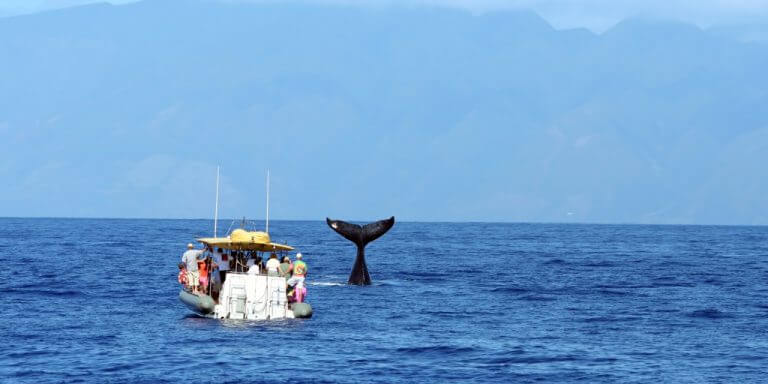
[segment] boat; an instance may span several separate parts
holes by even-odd
[[[283,276],[272,276],[262,273],[251,273],[246,268],[246,258],[255,257],[259,260],[266,259],[266,254],[277,254],[280,260],[295,248],[288,245],[272,242],[269,233],[269,172],[267,172],[267,211],[265,231],[248,231],[244,228],[235,229],[226,237],[217,237],[218,215],[219,170],[217,167],[216,194],[216,204],[214,216],[214,237],[195,239],[204,246],[204,260],[214,255],[214,251],[221,252],[221,261],[229,263],[230,268],[222,284],[213,283],[214,279],[209,277],[209,283],[204,292],[193,292],[184,286],[179,293],[179,300],[200,316],[219,319],[258,320],[268,320],[302,318],[311,318],[312,310],[311,304],[304,302],[307,290],[301,280],[288,292],[287,279]]]
[[[268,233],[260,231],[247,231],[240,228],[232,231],[229,236],[196,239],[205,247],[204,257],[211,256],[213,250],[221,249],[232,269],[227,273],[222,285],[209,283],[208,294],[194,293],[183,287],[178,297],[188,308],[201,316],[220,319],[255,320],[267,320],[301,318],[308,318],[312,316],[312,306],[301,299],[291,300],[306,292],[302,282],[292,290],[300,295],[287,293],[287,279],[282,276],[271,276],[262,273],[258,274],[248,273],[243,262],[244,257],[252,256],[264,258],[271,253],[278,254],[280,259],[294,248],[286,244],[273,243]]]

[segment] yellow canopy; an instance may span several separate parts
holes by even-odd
[[[196,239],[199,242],[214,248],[232,249],[239,250],[252,250],[265,252],[270,251],[289,251],[295,248],[282,244],[272,243],[269,235],[265,232],[255,231],[251,232],[240,229],[235,229],[228,237],[204,238]]]

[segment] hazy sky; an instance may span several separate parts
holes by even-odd
[[[575,31],[555,31],[530,12],[481,13],[495,7],[530,4],[542,13],[583,14],[594,18],[635,14],[719,16],[721,21],[763,12],[761,4],[703,2],[701,7],[632,5],[628,2],[585,0],[586,8],[576,9],[556,0],[506,3],[478,0],[468,12],[440,7],[422,9],[415,0],[365,1],[373,10],[349,6],[243,6],[203,0],[147,0],[142,6],[126,5],[0,20],[0,46],[9,52],[0,59],[0,142],[7,143],[0,155],[0,178],[11,181],[0,193],[0,216],[109,217],[212,217],[217,164],[222,166],[221,217],[265,217],[265,170],[271,169],[270,215],[282,219],[321,219],[327,216],[368,221],[394,215],[400,220],[460,221],[747,224],[768,224],[768,178],[762,177],[768,157],[767,45],[673,23],[631,21],[604,35]],[[38,9],[87,0],[36,1],[15,8]],[[0,0],[6,8],[20,0]],[[468,4],[453,0],[448,6]]]
[[[526,8],[533,9],[550,21],[557,28],[586,27],[598,32],[605,30],[620,20],[629,17],[637,16],[687,21],[705,27],[712,25],[752,23],[768,24],[768,0],[306,0],[311,2],[385,5],[418,5],[427,4],[466,8],[476,12],[508,8]],[[1,0],[0,5],[0,16],[29,13],[81,4],[103,2],[105,0]],[[137,0],[108,0],[114,4],[130,3]],[[220,0],[224,1],[266,1],[264,0]]]

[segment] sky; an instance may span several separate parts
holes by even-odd
[[[679,20],[704,27],[739,24],[768,24],[768,0],[307,0],[307,2],[366,4],[377,6],[398,5],[435,5],[469,9],[475,12],[482,12],[500,9],[516,8],[533,9],[557,28],[587,28],[595,32],[602,32],[624,19],[630,17],[641,17]],[[0,0],[0,16],[8,16],[42,11],[82,4],[104,2],[104,0]],[[123,4],[137,0],[108,0],[114,4]],[[220,1],[261,2],[266,0],[222,0]]]
[[[679,15],[724,23],[764,13],[762,3],[701,1],[696,8],[684,2],[583,1],[578,8],[558,0],[439,2],[432,0],[366,0],[370,7],[302,5],[352,0],[308,0],[300,4],[255,6],[229,3],[243,0],[149,0],[133,4],[79,8],[0,21],[0,136],[0,178],[13,181],[0,192],[0,216],[198,218],[212,216],[216,165],[222,165],[221,217],[264,217],[265,169],[272,170],[270,215],[280,219],[319,219],[330,217],[366,221],[395,215],[399,220],[629,223],[768,224],[768,179],[761,177],[768,159],[768,90],[766,40],[745,41],[724,32],[673,22],[627,20],[599,35],[582,30],[557,30],[533,12],[493,12],[504,7],[531,6],[551,22],[555,17],[599,31],[600,20],[643,15],[669,19]],[[82,3],[87,0],[36,1],[0,0],[5,12],[29,12]],[[211,150],[210,132],[226,140],[224,151]]]

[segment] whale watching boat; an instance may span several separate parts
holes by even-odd
[[[219,177],[219,173],[217,168],[216,197],[216,205],[214,217],[214,237],[197,239],[204,247],[204,251],[198,251],[194,254],[202,254],[202,259],[207,271],[215,272],[210,261],[226,262],[229,269],[219,280],[211,272],[207,283],[198,293],[187,287],[182,287],[178,298],[190,309],[201,316],[219,319],[262,320],[308,318],[312,316],[312,307],[302,300],[306,294],[303,278],[297,279],[289,293],[286,276],[267,274],[261,270],[260,261],[272,255],[278,255],[278,261],[295,249],[289,245],[272,242],[269,233],[269,171],[267,175],[267,211],[265,231],[248,231],[242,227],[234,230],[224,237],[217,237]],[[257,268],[248,268],[249,264],[258,264]]]
[[[243,229],[235,229],[226,237],[201,238],[196,240],[205,246],[204,256],[210,256],[213,250],[222,250],[222,258],[234,268],[227,272],[223,284],[215,284],[212,279],[204,293],[194,293],[187,289],[182,289],[179,295],[180,300],[189,308],[201,316],[220,319],[261,320],[301,318],[312,317],[312,308],[308,303],[302,302],[302,294],[288,294],[287,289],[287,279],[283,276],[274,276],[246,271],[246,259],[251,258],[259,260],[272,253],[278,254],[280,260],[289,251],[294,250],[292,246],[272,242],[267,232],[255,231],[247,231]],[[306,292],[302,281],[292,290],[297,293]]]

